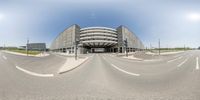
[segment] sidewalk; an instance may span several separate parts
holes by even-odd
[[[142,61],[144,59],[137,58],[132,55],[127,56],[129,57],[124,56],[121,58],[123,58],[129,59],[138,60]]]
[[[186,51],[174,51],[172,52],[161,52],[160,55],[165,55],[176,54],[181,53]],[[158,55],[158,53],[146,52],[145,53],[145,54],[154,55]]]
[[[75,58],[67,58],[67,60],[63,66],[59,69],[57,73],[61,74],[67,72],[76,68],[82,64],[89,59],[87,58],[89,57],[84,57],[86,58],[78,58],[76,61]]]
[[[68,53],[55,52],[51,52],[54,54],[67,57],[74,57],[76,55],[73,53],[70,54]],[[78,54],[80,53],[76,54],[80,57],[84,57],[88,55],[84,54]]]
[[[115,53],[116,56],[125,56],[127,54],[125,53]],[[128,52],[128,55],[133,55],[137,53],[138,52]]]
[[[54,54],[66,56],[75,56],[75,54],[73,53],[71,54],[58,52],[53,52]]]

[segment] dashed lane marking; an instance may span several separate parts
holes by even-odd
[[[182,58],[184,56],[179,57],[168,61],[167,62],[169,63],[177,60]]]
[[[199,70],[199,59],[200,58],[196,57],[196,70]]]
[[[188,61],[188,58],[186,59],[178,65],[177,66],[177,67],[181,67],[184,63]]]
[[[7,57],[5,56],[3,56],[2,55],[3,59],[7,60]]]
[[[150,60],[142,60],[145,61],[150,62],[157,61],[161,61],[161,59],[152,59]]]
[[[172,56],[175,58],[182,56],[180,55],[174,55],[176,56]]]
[[[24,72],[25,73],[26,73],[33,76],[42,77],[53,77],[55,75],[53,74],[41,74],[29,71],[17,66],[16,67],[17,69]]]

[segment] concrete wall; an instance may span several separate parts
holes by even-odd
[[[90,45],[88,47],[83,45],[84,40],[80,40],[80,34],[84,34],[83,33],[82,31],[86,30],[84,29],[86,28],[80,29],[81,28],[77,25],[73,25],[65,30],[56,37],[56,38],[52,43],[50,47],[50,50],[55,51],[61,52],[74,53],[75,49],[75,41],[78,40],[80,41],[80,44],[78,46],[78,53],[84,53],[88,52],[91,47],[89,47]],[[128,51],[131,51],[129,52],[136,50],[144,49],[144,46],[137,36],[127,28],[123,26],[119,26],[116,30],[114,28],[113,31],[114,31],[116,36],[117,36],[117,40],[114,41],[117,43],[117,44],[110,46],[105,47],[105,51],[108,52],[125,52],[124,40],[128,39]],[[105,41],[104,39],[106,38],[103,38],[104,42]],[[106,31],[106,28],[105,30],[102,31]],[[98,46],[100,45],[101,46],[99,43]],[[93,31],[95,30],[91,30]],[[82,33],[80,33],[81,31]],[[91,32],[93,33],[95,32]]]
[[[121,52],[125,52],[124,40],[126,40],[127,38],[128,44],[128,49],[130,49],[130,51],[144,49],[144,46],[138,37],[132,32],[127,28],[123,26],[119,26],[117,29],[118,35],[118,48],[123,50],[121,50]]]
[[[51,50],[56,51],[66,52],[73,53],[75,48],[74,49],[76,37],[79,41],[80,35],[79,36],[80,27],[78,25],[74,25],[70,27],[65,30],[63,31],[65,32],[60,33],[52,43],[50,47]]]

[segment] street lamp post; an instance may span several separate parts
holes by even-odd
[[[184,52],[186,50],[185,45],[184,43]]]
[[[150,53],[151,51],[151,47],[152,47],[150,42],[149,49]]]
[[[3,50],[6,50],[6,47],[4,43],[4,47]]]
[[[77,53],[78,45],[80,41],[77,39],[76,38],[75,45],[75,60],[77,60]]]
[[[29,48],[28,49],[29,43],[29,38],[27,38],[27,42],[26,49],[27,56],[28,56],[28,52]]]
[[[128,48],[128,42],[126,37],[126,40],[124,40],[125,49],[126,53],[126,57],[128,57],[127,46]]]
[[[160,38],[159,40],[159,44],[158,42],[159,50],[159,56],[160,54]]]

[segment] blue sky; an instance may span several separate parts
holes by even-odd
[[[161,39],[161,47],[183,47],[185,43],[185,45],[191,47],[196,47],[200,46],[200,0],[97,0],[32,0],[0,0],[0,46],[3,46],[5,44],[8,46],[16,46],[25,45],[27,37],[32,42],[44,42],[50,45],[54,38],[61,32],[73,24],[77,24],[82,27],[93,26],[102,26],[115,28],[121,25],[125,25],[132,31],[141,39],[145,46],[149,47],[150,43],[153,47],[157,47],[157,43],[159,38]]]

